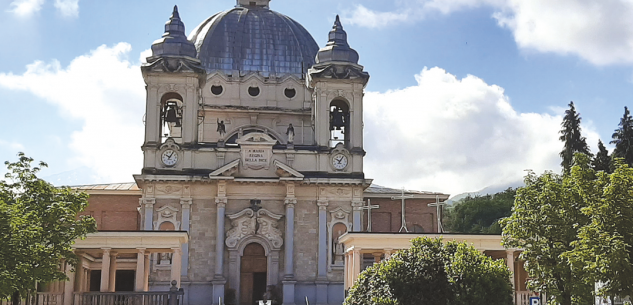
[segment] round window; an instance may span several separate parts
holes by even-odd
[[[258,86],[257,88],[256,86],[254,87],[249,87],[248,90],[249,95],[253,96],[254,97],[259,95],[260,94],[260,90]]]
[[[223,92],[223,87],[220,85],[215,85],[211,86],[211,92],[215,95],[221,95]]]
[[[296,90],[293,88],[287,88],[284,90],[284,94],[287,98],[291,98],[295,97],[296,93]]]

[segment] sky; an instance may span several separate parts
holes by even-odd
[[[270,8],[300,21],[322,48],[336,15],[340,16],[351,46],[360,53],[360,62],[371,75],[365,97],[365,175],[379,185],[454,194],[519,185],[527,170],[560,172],[560,122],[569,102],[573,101],[582,118],[583,135],[595,153],[599,138],[608,145],[626,106],[631,106],[633,83],[633,6],[632,0],[587,1],[583,0],[345,0],[272,0]],[[0,0],[0,26],[4,35],[0,47],[0,160],[16,161],[18,151],[50,165],[39,175],[58,185],[130,182],[141,171],[145,90],[139,67],[154,40],[160,38],[175,3],[188,32],[209,16],[235,6],[235,0],[146,1],[26,0]]]

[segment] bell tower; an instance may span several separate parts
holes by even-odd
[[[315,64],[308,71],[308,85],[313,91],[313,98],[315,102],[313,113],[314,119],[316,144],[321,151],[344,150],[352,155],[352,172],[362,172],[362,158],[365,154],[363,147],[363,101],[364,89],[369,79],[369,74],[363,70],[363,66],[358,64],[359,56],[357,52],[349,46],[346,34],[337,15],[326,46],[320,49],[316,56]]]
[[[185,34],[185,27],[180,18],[177,6],[174,6],[173,13],[165,25],[165,32],[162,37],[154,42],[151,47],[152,54],[141,68],[146,87],[145,139],[142,148],[144,152],[144,173],[155,173],[167,170],[179,170],[192,168],[190,152],[186,148],[196,144],[198,135],[198,115],[200,88],[204,85],[205,77],[205,71],[196,57],[197,53],[193,43],[188,40]]]

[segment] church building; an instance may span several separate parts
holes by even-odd
[[[270,0],[237,0],[236,7],[216,14],[203,21],[187,36],[176,6],[165,27],[165,33],[151,45],[152,54],[141,68],[146,87],[145,137],[142,146],[144,161],[134,183],[76,187],[90,194],[89,205],[85,213],[96,218],[100,231],[74,244],[81,263],[75,270],[66,269],[71,282],[53,284],[49,290],[63,297],[57,304],[89,305],[90,293],[166,291],[173,285],[184,290],[182,305],[230,304],[251,305],[266,295],[282,304],[341,304],[349,286],[362,267],[389,256],[391,250],[380,249],[380,235],[371,235],[372,247],[365,246],[365,252],[339,242],[341,235],[360,246],[364,239],[352,232],[414,232],[418,234],[440,232],[439,208],[428,205],[449,199],[447,194],[398,190],[373,186],[363,171],[363,95],[370,76],[359,63],[359,54],[349,46],[346,33],[337,17],[321,47],[299,22],[270,9]]]

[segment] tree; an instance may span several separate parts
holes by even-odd
[[[625,163],[632,167],[633,163],[633,120],[627,107],[623,107],[625,111],[623,116],[620,121],[619,126],[612,135],[612,141],[610,141],[610,144],[615,144],[615,148],[612,157],[615,158],[623,158]]]
[[[96,232],[96,221],[91,217],[77,217],[78,213],[84,210],[87,205],[87,194],[75,191],[67,187],[58,188],[35,176],[47,164],[40,162],[39,167],[31,167],[32,159],[19,152],[19,159],[16,163],[5,162],[8,172],[5,176],[6,180],[0,180],[0,299],[12,296],[14,301],[21,296],[23,297],[35,291],[37,283],[47,283],[57,280],[67,280],[65,273],[59,270],[63,263],[76,266],[77,259],[72,250],[71,246],[77,238],[85,237],[87,233]]]
[[[568,173],[571,167],[574,154],[578,152],[591,155],[590,150],[586,142],[586,138],[581,135],[581,129],[580,125],[581,121],[581,117],[576,111],[573,101],[569,103],[569,109],[565,111],[565,115],[561,124],[562,128],[559,132],[562,135],[558,138],[564,143],[564,147],[560,154],[562,160],[561,164],[564,173]]]
[[[581,211],[590,218],[590,223],[580,229],[579,240],[574,243],[576,250],[568,256],[578,268],[582,268],[593,275],[595,281],[599,281],[603,284],[599,292],[603,296],[633,296],[633,245],[633,174],[633,170],[620,159],[616,162],[614,172],[610,175],[604,172],[597,173],[597,179],[593,182],[595,186],[589,189],[596,190],[595,194],[587,194],[590,199],[588,206]]]
[[[592,161],[592,166],[595,171],[604,171],[610,174],[611,170],[611,158],[602,141],[600,139],[598,143],[598,147],[599,151],[595,156]]]
[[[575,164],[569,174],[561,176],[548,171],[539,177],[532,172],[525,177],[525,186],[517,190],[512,216],[500,221],[503,228],[503,242],[505,246],[524,249],[519,257],[526,262],[525,267],[531,279],[527,284],[530,289],[547,293],[556,303],[564,305],[592,303],[593,280],[586,269],[574,268],[568,257],[574,250],[573,244],[579,240],[578,235],[581,228],[589,223],[589,217],[581,212],[595,196],[597,187],[593,182],[596,173],[589,167],[589,156],[579,153],[575,157]]]
[[[511,210],[514,203],[514,199],[517,189],[509,188],[504,191],[491,195],[483,195],[469,196],[455,203],[453,207],[445,215],[447,228],[450,232],[459,233],[501,234],[501,228],[498,223],[500,219],[511,215]]]
[[[513,305],[512,287],[509,281],[510,273],[503,260],[495,260],[479,252],[470,245],[451,241],[445,244],[439,239],[423,237],[412,240],[411,248],[399,251],[389,259],[370,267],[361,273],[356,283],[348,293],[343,305],[380,305],[384,304],[403,305],[433,304],[438,305],[456,304],[461,305]]]

